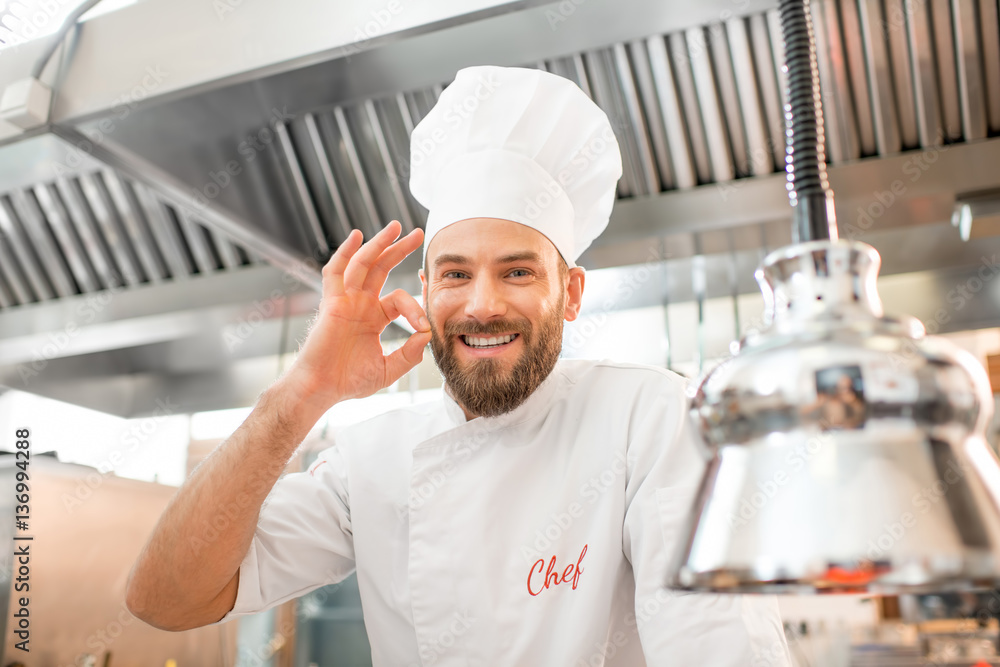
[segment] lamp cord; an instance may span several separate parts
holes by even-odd
[[[837,230],[833,204],[833,193],[828,183],[825,156],[823,117],[816,49],[809,0],[778,0],[787,72],[787,103],[785,109],[787,190],[793,209],[793,242],[800,242],[823,239],[837,239]]]

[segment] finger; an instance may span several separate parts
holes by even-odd
[[[403,345],[386,357],[385,366],[386,385],[391,384],[408,372],[422,360],[424,350],[431,339],[431,331],[418,331],[410,336]]]
[[[425,312],[413,296],[401,289],[397,289],[380,299],[382,309],[389,322],[402,315],[417,333],[429,332],[430,325]]]
[[[342,294],[344,290],[344,272],[353,256],[362,245],[363,237],[359,230],[354,229],[333,254],[322,270],[323,282],[323,293],[327,295],[336,294]]]
[[[404,237],[398,240],[384,251],[370,270],[363,284],[363,289],[377,294],[381,292],[390,271],[406,257],[421,246],[423,239],[423,231],[417,228]]]
[[[358,250],[351,259],[344,272],[344,283],[345,289],[357,289],[361,288],[369,271],[385,249],[389,247],[398,236],[401,230],[400,222],[393,220]]]

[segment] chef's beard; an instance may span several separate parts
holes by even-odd
[[[536,328],[526,319],[507,320],[485,323],[455,322],[445,324],[443,334],[439,336],[437,328],[431,319],[432,338],[431,343],[433,355],[453,398],[469,412],[476,416],[493,417],[512,411],[524,402],[546,378],[555,366],[561,351],[563,320],[560,299],[553,308],[540,319]],[[523,351],[512,367],[504,370],[508,363],[494,358],[483,358],[463,364],[455,354],[456,336],[463,334],[488,336],[511,332],[518,333],[523,345]]]

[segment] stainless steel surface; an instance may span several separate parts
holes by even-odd
[[[725,120],[725,125],[736,174],[742,176],[752,175],[752,157],[747,145],[747,141],[743,110],[740,103],[733,63],[733,59],[745,58],[748,54],[737,51],[731,53],[734,45],[728,40],[728,33],[724,25],[711,24],[705,32],[712,69],[715,76],[717,93]],[[759,103],[755,95],[748,99],[755,105]]]
[[[784,145],[781,139],[784,135],[783,112],[782,113],[784,91],[779,89],[776,69],[772,57],[772,50],[767,15],[758,14],[748,18],[757,85],[761,96],[763,120],[767,124],[768,148],[772,154],[772,167],[783,165],[785,158]],[[757,174],[765,170],[759,169]]]
[[[780,142],[780,68],[773,55],[781,47],[774,12],[762,13],[767,4],[704,3],[668,11],[636,1],[633,11],[614,11],[603,3],[580,5],[568,20],[549,26],[554,5],[505,5],[495,14],[460,13],[457,6],[441,5],[436,20],[453,11],[448,30],[426,26],[418,33],[402,29],[412,21],[430,20],[430,13],[395,18],[383,36],[295,70],[293,60],[267,75],[257,70],[253,82],[223,78],[196,85],[185,79],[188,65],[183,61],[123,119],[116,120],[104,143],[141,160],[127,175],[138,180],[158,182],[165,174],[172,180],[171,195],[203,189],[234,157],[243,170],[212,200],[213,208],[264,241],[271,240],[299,256],[322,260],[352,227],[372,233],[394,217],[420,225],[424,213],[406,193],[409,128],[425,114],[441,86],[459,66],[488,60],[502,64],[539,64],[577,80],[613,115],[627,161],[620,193],[625,199],[689,188],[696,183],[731,182],[738,163],[758,176],[782,169],[784,152]],[[857,117],[891,118],[886,90],[901,89],[919,68],[909,56],[890,72],[878,54],[905,44],[906,21],[899,27],[890,15],[863,40],[844,32],[841,2],[823,0],[814,6],[822,21],[820,62],[828,95],[825,117],[833,165],[858,158]],[[256,152],[252,161],[239,151],[248,139],[275,125],[285,125],[292,144]],[[56,116],[92,133],[100,125],[101,109],[97,95],[88,111]],[[112,36],[125,25],[131,9],[113,21],[95,23],[94,32]],[[515,35],[517,44],[532,43],[532,49],[493,53],[493,44]],[[850,93],[859,80],[880,95],[865,106]],[[83,37],[80,58],[102,60],[101,46]],[[927,60],[931,76],[939,68],[930,42],[913,53]],[[771,142],[772,160],[754,160],[762,141]],[[879,156],[897,152],[885,119],[886,140]],[[754,112],[764,107],[769,129],[762,133]],[[153,9],[132,12],[133,20],[153,20]],[[141,47],[151,55],[170,53],[163,44]],[[240,20],[252,21],[257,10],[241,6]],[[926,103],[936,108],[942,104],[935,87]],[[64,102],[70,104],[77,88],[67,87]],[[236,24],[223,23],[224,42]],[[912,110],[912,95],[898,106]],[[677,178],[664,178],[668,164]],[[750,41],[752,59],[742,37]]]
[[[275,133],[293,181],[306,224],[305,232],[308,237],[315,245],[318,251],[325,253],[330,253],[330,247],[325,233],[321,227],[315,205],[310,196],[300,164],[286,126],[280,123],[274,126]]]
[[[900,16],[905,20],[911,63],[920,146],[928,146],[943,143],[946,137],[939,108],[941,96],[937,82],[935,53],[931,35],[931,17],[926,3],[904,3],[905,10]]]
[[[877,0],[861,0],[858,4],[858,18],[865,59],[865,70],[874,73],[873,77],[865,77],[871,106],[876,152],[881,155],[897,154],[901,148],[899,125],[888,53],[888,46],[882,30],[885,24],[881,11],[881,3]]]
[[[899,133],[902,147],[909,149],[919,145],[914,90],[911,74],[910,57],[905,20],[904,0],[886,0],[884,4],[885,16],[885,33],[888,39],[889,59],[891,66],[891,80],[895,94]],[[884,99],[881,95],[884,85],[879,81],[880,99]]]
[[[316,291],[268,265],[246,265],[233,270],[191,275],[186,281],[168,281],[20,306],[0,313],[0,386],[31,392],[125,417],[141,416],[155,412],[158,400],[170,399],[180,413],[252,404],[261,390],[276,378],[283,340],[301,340],[319,302]]]
[[[648,194],[659,192],[662,188],[649,139],[649,131],[636,88],[629,54],[637,55],[641,59],[644,54],[633,45],[616,44],[613,48],[614,71],[622,85],[622,102],[626,111],[627,123],[631,130],[629,137],[629,146],[633,148],[632,158],[635,164],[633,168],[643,181],[636,184],[637,194]]]
[[[688,135],[696,172],[697,184],[710,183],[715,180],[706,130],[706,123],[701,111],[693,73],[687,53],[688,49],[684,33],[674,33],[664,37],[673,63],[678,95],[682,102],[683,116],[678,117],[684,119],[688,126]]]
[[[773,1],[687,3],[601,0],[569,5],[552,2],[449,1],[421,7],[407,5],[367,40],[357,35],[386,4],[366,1],[345,10],[312,0],[290,0],[278,14],[270,4],[243,3],[221,21],[211,6],[194,0],[141,3],[87,22],[61,75],[50,133],[19,137],[0,130],[0,309],[36,322],[38,332],[59,330],[40,307],[114,292],[115,304],[133,289],[151,296],[181,280],[200,285],[203,277],[223,279],[265,261],[317,289],[319,265],[355,227],[369,235],[394,218],[421,227],[426,213],[408,194],[409,135],[459,67],[485,62],[542,67],[574,79],[612,115],[628,164],[610,227],[582,260],[589,269],[635,265],[649,260],[650,248],[669,248],[664,286],[675,304],[695,299],[691,284],[692,235],[727,230],[770,234],[770,248],[786,243],[781,111],[784,98],[780,31]],[[975,239],[965,248],[937,225],[946,222],[958,194],[1000,186],[997,138],[939,148],[944,136],[929,129],[944,103],[936,79],[948,66],[936,53],[935,33],[947,29],[954,43],[952,58],[980,56],[983,114],[992,135],[1000,130],[1000,77],[989,78],[996,66],[996,3],[979,0],[977,26],[967,20],[967,2],[942,14],[921,3],[886,2],[880,14],[871,3],[817,0],[826,47],[818,54],[824,77],[845,92],[825,98],[828,134],[844,127],[845,137],[829,136],[831,183],[838,193],[837,212],[851,236],[869,240],[883,252],[886,274],[927,269],[935,285],[974,269],[979,253],[992,252],[992,239]],[[52,361],[46,387],[86,386],[90,368],[141,366],[145,381],[173,387],[178,362],[173,356],[125,347],[70,366]],[[30,42],[0,58],[0,84],[24,75],[39,51]],[[707,295],[729,292],[727,253],[706,251]],[[873,158],[858,161],[857,115],[872,117],[877,146]],[[747,274],[761,249],[737,242],[741,295],[753,290]],[[890,131],[887,90],[896,98],[901,149],[925,149],[896,155]],[[662,303],[661,287],[642,286],[621,303]],[[868,211],[898,180],[904,191],[873,217]],[[414,267],[407,265],[392,279],[416,294]],[[224,364],[201,386],[231,387]],[[866,81],[871,105],[855,100],[852,91]],[[33,196],[23,217],[14,203],[24,191]],[[856,10],[860,34],[847,34],[845,25]],[[997,310],[984,299],[982,323]],[[227,389],[218,401],[245,401]],[[959,81],[955,91],[973,90],[975,81]],[[918,136],[918,110],[926,126]],[[973,77],[974,66],[955,73]],[[969,321],[968,308],[955,321]]]
[[[821,84],[822,101],[824,109],[824,126],[830,158],[833,164],[857,159],[861,154],[853,99],[849,82],[843,47],[843,33],[838,29],[839,21],[836,2],[818,2],[811,5]],[[783,59],[779,53],[775,62],[781,64]],[[780,49],[780,32],[771,38],[777,37]]]
[[[933,28],[934,50],[938,81],[941,92],[942,117],[945,140],[958,140],[962,138],[962,126],[959,89],[959,83],[957,78],[956,53],[953,35],[954,31],[952,24],[951,2],[927,2],[927,8],[930,13]]]
[[[872,112],[872,100],[869,94],[862,27],[859,17],[857,1],[826,3],[839,6],[840,14],[840,25],[843,32],[848,78],[851,88],[855,108],[854,117],[856,118],[861,155],[865,156],[877,154]]]
[[[984,50],[979,46],[978,13],[977,0],[952,0],[951,7],[954,26],[957,74],[963,138],[968,141],[985,138],[987,131],[985,89],[981,60]]]
[[[683,113],[664,39],[660,37],[653,37],[646,40],[646,47],[649,58],[652,85],[647,84],[644,88],[655,91],[660,113],[650,119],[654,127],[659,127],[658,118],[662,121],[666,138],[665,145],[669,146],[669,167],[664,167],[661,173],[673,175],[672,186],[678,189],[688,189],[697,185],[697,179],[689,135],[683,123]]]
[[[1000,6],[991,0],[979,0],[979,25],[981,32],[980,45],[982,49],[984,81],[986,88],[988,127],[992,133],[1000,132],[1000,15]]]
[[[736,175],[733,160],[733,155],[727,141],[729,134],[725,123],[710,57],[710,48],[705,26],[688,29],[684,35],[687,51],[687,56],[693,75],[697,103],[701,113],[705,130],[712,177],[711,181],[722,182],[733,180]]]
[[[638,40],[629,44],[628,49],[639,89],[646,92],[642,96],[643,113],[635,115],[643,119],[642,123],[649,136],[649,146],[646,153],[650,162],[649,172],[657,180],[651,187],[651,191],[676,188],[677,180],[671,160],[671,153],[664,124],[660,120],[663,116],[660,111],[661,99],[651,93],[656,90],[653,76],[662,76],[662,70],[654,74],[653,57],[648,48],[646,41]],[[661,49],[659,56],[666,55]]]
[[[880,257],[869,245],[855,242],[816,241],[782,248],[770,254],[757,274],[768,310],[764,328],[746,335],[738,355],[719,366],[700,383],[690,411],[713,455],[694,506],[688,539],[676,562],[674,584],[684,589],[741,592],[908,592],[926,590],[962,590],[1000,585],[1000,464],[983,437],[992,414],[992,399],[985,371],[974,357],[941,339],[925,337],[923,325],[911,318],[885,318],[875,285]]]
[[[726,32],[732,56],[732,63],[740,113],[742,117],[735,115],[737,124],[742,123],[746,133],[746,159],[745,174],[750,175],[774,173],[772,142],[780,142],[781,133],[769,135],[769,129],[762,115],[762,96],[773,96],[773,88],[764,91],[758,90],[757,79],[746,20],[739,18],[734,18],[726,22]],[[771,70],[766,66],[762,71],[762,79],[766,79]]]

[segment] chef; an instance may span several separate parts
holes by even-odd
[[[686,418],[685,381],[664,369],[607,361],[559,360],[563,323],[579,316],[586,277],[575,261],[608,223],[622,166],[619,149],[607,116],[571,81],[543,71],[483,66],[463,69],[411,135],[411,192],[429,211],[426,227],[403,237],[395,220],[367,243],[354,231],[323,269],[323,296],[316,319],[292,368],[263,393],[249,417],[190,477],[169,505],[129,576],[127,603],[134,614],[157,626],[178,631],[262,611],[356,572],[374,664],[380,667],[420,665],[786,667],[790,663],[775,598],[681,594],[664,589],[666,576],[704,466]],[[417,364],[428,342],[446,384],[440,401],[391,411],[341,431],[306,472],[279,475],[302,439],[333,404],[384,389]],[[423,242],[422,306],[402,290],[380,296],[388,272]],[[385,357],[378,334],[400,315],[417,330],[400,348]]]

